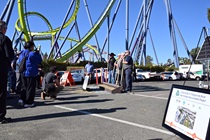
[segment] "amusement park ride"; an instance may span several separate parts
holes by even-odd
[[[109,54],[110,34],[117,15],[118,14],[118,10],[121,5],[122,0],[118,0],[118,2],[115,7],[114,5],[117,1],[117,0],[109,0],[105,8],[98,19],[94,24],[89,10],[87,1],[83,0],[85,7],[89,20],[91,26],[89,31],[85,35],[81,37],[80,31],[79,31],[77,19],[78,13],[81,7],[81,0],[71,0],[67,11],[62,23],[60,27],[53,28],[51,24],[46,17],[41,14],[42,13],[28,11],[27,5],[27,1],[25,0],[8,0],[2,13],[0,18],[8,23],[14,6],[15,2],[16,1],[18,9],[18,18],[15,24],[15,31],[12,39],[14,43],[14,46],[16,49],[18,44],[22,44],[22,42],[32,40],[51,40],[51,47],[49,51],[48,59],[53,59],[59,62],[63,62],[67,60],[71,59],[71,62],[76,62],[80,56],[85,56],[84,53],[89,53],[95,56],[98,60],[102,60],[102,56],[104,53]],[[146,65],[146,38],[149,34],[152,42],[151,34],[149,28],[150,15],[151,15],[154,0],[142,0],[142,4],[139,9],[139,13],[136,20],[135,26],[134,26],[130,42],[129,39],[129,0],[126,0],[126,15],[125,22],[126,26],[125,33],[125,49],[130,50],[133,58],[135,62],[142,62],[143,59]],[[177,29],[188,55],[189,59],[193,61],[186,44],[176,23],[172,13],[171,7],[170,0],[163,0],[166,8],[169,25],[169,29],[171,41],[173,45],[173,49],[174,63],[177,68],[179,65],[178,56],[179,58],[178,51],[175,33],[175,29]],[[30,25],[28,22],[28,16],[35,15],[44,21],[49,29],[48,31],[42,31],[36,32],[30,30]],[[103,47],[99,47],[99,42],[97,38],[96,34],[106,19],[107,21],[107,34],[103,43]],[[69,49],[62,53],[61,54],[61,50],[66,42],[67,41],[74,42],[74,45],[70,45]],[[75,29],[77,33],[77,39],[69,37],[69,36],[73,29]],[[65,28],[69,27],[69,29],[66,36],[62,37],[61,34],[62,30],[67,29]],[[88,43],[91,38],[94,38],[96,42],[95,46],[90,45]],[[115,9],[111,23],[110,20],[110,12]],[[155,49],[153,43],[153,47],[157,61],[158,61]],[[105,53],[104,49],[107,44],[108,51]],[[58,45],[58,41],[62,40],[62,43]]]

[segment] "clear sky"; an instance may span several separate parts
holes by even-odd
[[[210,8],[210,0],[171,0],[171,4],[172,12],[182,34],[187,45],[190,50],[197,47],[197,44],[203,27],[210,28],[210,24],[207,18],[207,8]],[[159,63],[166,63],[168,58],[174,60],[173,55],[173,46],[170,38],[168,20],[164,0],[155,0],[152,11],[150,21],[149,27],[152,35],[153,43],[154,43]],[[38,12],[45,16],[50,22],[53,28],[59,27],[63,21],[67,11],[69,5],[71,1],[67,0],[31,0],[26,3],[27,7],[26,11],[33,11]],[[121,6],[118,13],[112,30],[110,36],[110,52],[117,54],[125,51],[125,17],[126,9],[125,11],[126,0],[122,0]],[[80,0],[80,6],[79,11],[77,16],[78,24],[80,35],[82,37],[88,32],[91,26],[90,25],[83,0]],[[100,16],[103,11],[109,0],[86,0],[88,5],[88,6],[94,24]],[[142,4],[142,0],[130,0],[129,29],[130,40],[138,14],[140,8]],[[31,31],[44,31],[48,30],[47,26],[43,20],[36,16],[28,17]],[[15,22],[18,18],[17,5],[17,0],[16,0],[12,14],[10,20],[8,28],[7,35],[12,38],[14,31],[15,26]],[[97,33],[97,37],[99,42],[99,46],[102,47],[105,38],[107,34],[107,21],[105,20],[103,24]],[[187,57],[187,54],[179,36],[177,31],[175,30],[178,49],[178,53],[180,57]],[[36,45],[40,44],[43,53],[50,51],[50,41],[36,41]],[[150,38],[148,36],[147,41],[147,54],[153,57],[154,63],[156,63],[153,47],[152,47]],[[62,52],[67,51],[71,46],[70,42],[66,42],[63,48],[62,47]],[[0,12],[2,12],[8,0],[1,0],[0,8]],[[75,29],[73,29],[69,37],[78,39]],[[117,0],[113,8],[112,8],[110,20],[112,18],[118,2]],[[67,32],[70,28],[69,25],[61,34],[61,36],[66,36]],[[93,38],[87,43],[92,45],[96,45],[95,39]],[[107,51],[107,45],[104,51],[108,52]],[[63,42],[59,42],[60,45]],[[88,57],[85,59],[89,59]]]

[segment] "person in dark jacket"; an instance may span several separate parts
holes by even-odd
[[[126,82],[125,92],[132,92],[132,75],[133,61],[132,57],[130,55],[130,51],[128,50],[125,51],[125,56],[123,60],[123,68],[125,75],[125,84]]]
[[[43,91],[41,93],[41,99],[45,100],[46,95],[47,96],[49,97],[53,100],[57,99],[56,98],[58,93],[59,93],[62,88],[60,85],[60,76],[58,76],[58,71],[56,66],[51,66],[49,70],[50,72],[45,75],[42,82],[42,89]]]
[[[10,118],[6,118],[6,109],[7,91],[7,84],[8,72],[8,68],[11,64],[12,59],[13,61],[14,56],[14,52],[12,47],[12,43],[10,39],[5,35],[7,30],[7,25],[5,21],[0,20],[0,123],[7,123],[12,119]]]
[[[31,41],[27,41],[25,44],[25,50],[23,50],[19,57],[19,58],[17,61],[17,62],[19,65],[21,61],[26,55],[26,70],[21,73],[22,83],[20,99],[18,102],[18,105],[26,107],[33,107],[34,105],[34,101],[36,89],[36,78],[38,74],[38,66],[42,61],[41,55],[36,51],[34,51],[35,44]]]
[[[108,76],[108,83],[116,84],[115,83],[115,66],[114,66],[116,59],[114,58],[115,54],[114,53],[110,53],[109,55],[110,57],[108,61],[108,73],[109,71]]]

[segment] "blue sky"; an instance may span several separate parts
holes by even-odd
[[[210,4],[209,0],[171,0],[171,6],[174,17],[177,23],[187,45],[190,50],[197,47],[198,40],[201,33],[202,27],[210,28],[210,24],[207,18],[207,8],[210,8]],[[173,60],[173,48],[169,32],[167,15],[165,5],[163,0],[155,0],[152,11],[151,15],[149,28],[150,28],[158,59],[159,63],[166,63],[168,58]],[[50,22],[54,28],[59,27],[62,23],[69,5],[71,1],[67,0],[31,0],[27,2],[27,11],[35,11],[40,13],[46,17]],[[127,1],[123,0],[110,35],[110,52],[117,54],[125,51],[125,12],[125,7]],[[80,0],[80,8],[77,17],[80,35],[82,37],[88,32],[91,26],[90,25],[84,4],[84,0]],[[103,11],[109,0],[87,0],[88,5],[93,22],[95,23]],[[140,7],[142,4],[142,0],[130,0],[129,30],[130,40],[135,25]],[[33,31],[44,31],[48,30],[46,24],[38,17],[34,16],[30,16],[28,19],[30,24],[30,29]],[[7,33],[8,37],[12,37],[14,30],[15,26],[15,22],[18,18],[17,5],[17,0],[16,2],[10,20]],[[107,33],[107,21],[105,21],[97,33],[97,37],[99,42],[99,46],[102,47],[105,38]],[[178,34],[176,30],[178,51],[179,57],[187,57],[187,54]],[[50,51],[50,41],[35,41],[36,45],[40,44],[43,53]],[[154,63],[156,63],[154,52],[151,44],[150,37],[147,40],[147,54],[153,57]],[[62,53],[66,51],[71,47],[71,42],[66,42],[62,49]],[[69,37],[79,39],[74,28]],[[1,13],[7,1],[7,0],[1,0],[0,11]],[[70,26],[61,32],[61,36],[65,36],[70,27]],[[111,20],[118,2],[117,0],[111,12]],[[87,43],[93,45],[97,45],[94,38]],[[87,55],[85,59],[89,59],[89,55]],[[104,51],[108,52],[107,51],[107,45]],[[59,42],[60,45],[63,42]]]

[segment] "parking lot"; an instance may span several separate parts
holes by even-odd
[[[45,100],[46,101],[40,99],[40,91],[37,91],[36,102],[36,107],[32,108],[19,108],[17,105],[17,97],[8,100],[7,112],[7,117],[12,117],[14,122],[7,124],[1,124],[0,131],[1,139],[4,140],[58,140],[56,139],[63,140],[99,140],[97,139],[106,140],[180,140],[182,139],[162,127],[162,122],[164,113],[170,90],[172,84],[176,84],[183,85],[184,81],[146,81],[144,82],[139,82],[133,83],[133,93],[125,94],[111,94],[105,91],[98,90],[89,92],[81,90],[82,85],[80,85],[69,87],[65,87],[63,91],[59,93],[58,98],[54,102],[49,99]],[[190,86],[198,87],[198,81],[186,81],[185,85]]]

